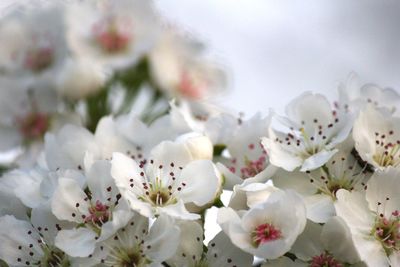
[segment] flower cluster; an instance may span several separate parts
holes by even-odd
[[[150,1],[128,0],[88,1],[52,4],[9,11],[0,27],[1,36],[13,35],[0,44],[2,54],[0,111],[3,115],[0,124],[1,149],[23,144],[27,149],[20,154],[31,164],[9,165],[0,178],[0,265],[9,266],[74,267],[107,266],[225,267],[274,266],[345,267],[349,266],[400,267],[400,116],[400,96],[393,90],[372,85],[356,86],[354,77],[340,87],[337,99],[332,101],[320,94],[307,92],[295,98],[286,107],[284,116],[272,111],[267,115],[257,114],[249,118],[197,101],[223,85],[220,70],[198,54],[198,46],[159,23]],[[164,94],[168,111],[162,113],[155,101],[141,112],[127,99],[142,103],[138,88]],[[208,224],[222,229],[217,235],[208,238]],[[118,91],[123,92],[122,99],[115,96]],[[172,95],[177,100],[167,102]],[[64,118],[55,123],[56,117]]]
[[[101,117],[111,114],[116,115],[124,114],[132,109],[148,122],[153,120],[167,111],[169,101],[174,98],[179,105],[186,105],[193,109],[193,102],[207,99],[224,90],[226,77],[219,64],[207,56],[200,43],[161,18],[152,1],[135,0],[61,1],[31,1],[14,5],[7,10],[0,19],[0,113],[1,117],[0,126],[1,138],[0,151],[6,151],[18,146],[24,150],[14,164],[21,166],[31,166],[34,162],[28,160],[37,155],[41,149],[44,135],[49,131],[57,132],[65,124],[82,125],[94,132]],[[201,109],[210,109],[201,104]]]

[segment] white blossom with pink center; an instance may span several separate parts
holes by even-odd
[[[125,0],[119,0],[115,1],[107,0],[105,1],[78,3],[69,5],[67,9],[67,39],[73,53],[77,58],[88,58],[107,68],[116,69],[125,68],[136,63],[150,48],[155,40],[158,30],[157,19],[155,16],[151,1]]]
[[[300,171],[306,171],[315,169],[323,165],[338,151],[336,147],[346,139],[351,130],[353,121],[351,114],[343,112],[339,112],[331,107],[330,103],[323,95],[307,92],[294,99],[286,108],[286,113],[287,117],[274,116],[280,123],[279,128],[271,127],[269,131],[269,137],[263,138],[262,143],[267,151],[270,158],[271,163],[288,171],[292,171],[300,166]]]
[[[394,264],[399,259],[400,241],[400,194],[398,185],[400,172],[396,169],[390,167],[382,171],[376,172],[371,178],[367,184],[366,195],[358,192],[350,192],[342,189],[337,192],[337,196],[338,200],[335,204],[337,215],[345,221],[349,228],[357,251],[361,259],[368,266],[389,266]]]
[[[83,188],[73,179],[66,177],[59,177],[58,186],[53,195],[51,205],[52,211],[58,219],[68,221],[74,223],[74,228],[70,229],[65,229],[59,232],[55,241],[56,246],[71,256],[76,257],[86,257],[94,251],[96,243],[108,238],[129,221],[133,214],[128,207],[118,191],[110,174],[111,164],[107,161],[96,161],[86,173],[87,179],[87,187]]]
[[[54,76],[57,75],[68,54],[65,39],[65,30],[62,21],[64,14],[62,6],[57,3],[51,3],[47,4],[41,3],[34,7],[27,4],[20,3],[12,7],[8,15],[3,18],[0,34],[6,36],[9,34],[14,34],[13,41],[7,41],[0,43],[0,47],[4,56],[1,65],[4,69],[5,74],[13,77],[25,80],[31,86],[36,86],[43,82],[48,82],[53,83]]]
[[[268,259],[275,259],[287,253],[297,238],[303,231],[306,224],[306,213],[305,206],[300,196],[292,190],[284,191],[279,190],[269,194],[267,198],[259,204],[252,207],[248,210],[243,212],[239,212],[235,211],[231,208],[222,208],[219,210],[217,222],[228,236],[234,245],[249,253],[261,258]]]
[[[149,56],[151,72],[160,88],[169,95],[180,99],[195,100],[200,100],[208,98],[225,89],[226,83],[226,78],[224,73],[218,65],[208,60],[202,53],[201,45],[195,41],[188,38],[173,29],[167,29],[161,35],[155,47],[151,51]]]
[[[18,164],[25,164],[30,167],[36,159],[37,155],[42,147],[45,134],[49,132],[57,130],[63,125],[67,123],[74,123],[78,124],[79,120],[75,114],[62,114],[57,110],[58,100],[56,93],[53,89],[46,86],[29,89],[24,81],[19,82],[8,79],[1,79],[0,98],[0,113],[1,117],[0,122],[0,151],[3,151],[15,148],[19,146],[25,149],[25,153],[18,159]]]
[[[261,142],[261,138],[267,134],[271,117],[262,117],[261,114],[257,114],[248,120],[240,120],[237,128],[227,141],[226,152],[230,156],[226,158],[224,157],[218,158],[219,163],[217,165],[219,169],[224,175],[225,179],[225,183],[224,187],[231,190],[235,185],[244,183],[243,185],[253,182],[264,182],[271,177],[277,168],[270,164],[268,155]]]

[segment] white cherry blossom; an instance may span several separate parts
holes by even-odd
[[[337,195],[338,200],[335,204],[337,215],[343,219],[349,227],[355,247],[359,255],[361,260],[365,262],[367,266],[388,266],[399,258],[400,232],[400,205],[398,181],[399,175],[399,170],[393,168],[389,168],[384,171],[375,173],[367,184],[368,188],[365,195],[359,192],[351,192],[344,190],[338,190]]]
[[[220,176],[212,162],[209,160],[199,160],[193,159],[191,152],[185,145],[168,141],[164,141],[154,148],[146,162],[138,162],[120,153],[113,153],[112,168],[111,172],[116,184],[122,195],[129,203],[132,209],[147,217],[153,217],[164,213],[176,218],[193,220],[201,218],[198,214],[189,213],[185,207],[185,204],[193,203],[197,206],[202,206],[213,201],[219,191],[221,180]]]
[[[390,166],[398,167],[400,162],[400,155],[399,151],[400,145],[400,118],[394,116],[384,109],[377,109],[370,105],[360,112],[360,113],[354,124],[353,135],[355,143],[355,147],[361,158],[376,168],[381,169],[381,170]]]
[[[74,228],[60,231],[56,238],[56,246],[68,254],[74,257],[85,257],[92,253],[95,248],[95,243],[106,239],[112,235],[130,219],[132,215],[117,189],[110,174],[111,166],[110,162],[106,161],[96,161],[86,173],[87,181],[87,188],[82,188],[77,181],[66,176],[59,178],[57,188],[54,193],[51,204],[52,211],[58,219],[68,221],[74,223]]]
[[[333,109],[328,101],[323,95],[306,92],[295,99],[286,107],[286,113],[287,117],[273,116],[282,124],[279,126],[285,130],[270,128],[268,137],[263,138],[262,144],[267,151],[270,158],[271,163],[288,171],[292,171],[298,167],[303,171],[316,169],[326,163],[337,151],[336,146],[345,140],[351,131],[352,125],[352,121],[350,115],[346,113],[339,113]]]
[[[79,266],[91,266],[95,265],[120,267],[131,266],[143,267],[147,266],[154,267],[163,265],[161,263],[168,259],[176,252],[181,234],[173,219],[167,216],[160,216],[149,228],[149,219],[136,213],[135,215],[112,236],[106,240],[98,243],[94,252],[89,257],[78,260]]]
[[[276,191],[269,195],[265,202],[255,206],[244,212],[236,212],[230,208],[220,208],[218,215],[218,223],[222,229],[229,237],[233,244],[245,251],[261,258],[270,259],[275,259],[283,255],[288,252],[298,236],[303,231],[306,224],[306,212],[304,204],[301,198],[293,191]]]

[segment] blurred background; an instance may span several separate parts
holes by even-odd
[[[310,90],[327,94],[331,97],[335,96],[337,84],[345,79],[350,72],[357,72],[362,82],[373,82],[385,87],[400,88],[400,1],[392,0],[370,0],[356,1],[342,0],[328,1],[312,0],[306,1],[292,0],[155,0],[160,12],[181,27],[191,32],[205,42],[212,54],[218,57],[228,70],[232,91],[221,97],[221,102],[227,106],[250,115],[258,111],[267,112],[269,107],[282,111],[285,104],[292,98],[306,90]],[[0,11],[11,4],[15,0],[0,0]]]
[[[267,112],[269,106],[281,112],[288,101],[306,90],[324,93],[331,97],[335,97],[337,84],[345,79],[352,70],[359,75],[362,82],[372,82],[384,87],[390,87],[400,90],[400,1],[376,0],[355,1],[343,0],[328,1],[312,0],[307,1],[295,0],[166,0],[158,0],[157,4],[161,12],[176,23],[195,34],[209,46],[210,51],[218,57],[228,69],[230,75],[232,92],[221,99],[225,105],[250,115],[258,111]]]

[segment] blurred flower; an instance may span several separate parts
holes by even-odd
[[[226,82],[226,77],[222,70],[216,64],[209,61],[201,56],[201,50],[199,44],[188,39],[171,29],[166,29],[161,36],[156,45],[149,55],[150,65],[152,74],[160,88],[172,97],[183,98],[191,100],[198,100],[206,98],[215,94],[224,89]]]
[[[108,0],[107,1],[87,2],[68,5],[66,22],[67,26],[67,39],[74,56],[95,62],[101,66],[113,69],[119,69],[128,67],[135,64],[151,47],[158,32],[158,24],[153,9],[151,1],[129,0],[118,0],[114,1]]]

